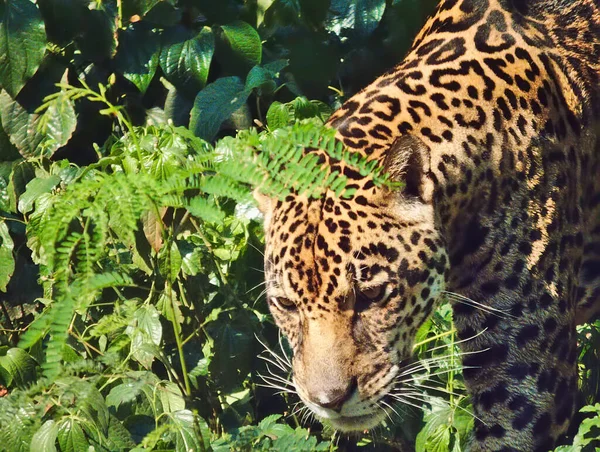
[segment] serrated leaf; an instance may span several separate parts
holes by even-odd
[[[254,66],[250,71],[247,76],[245,86],[246,90],[250,91],[251,90],[260,88],[262,92],[273,92],[276,86],[275,82],[274,82],[272,73],[259,66]]]
[[[132,450],[135,446],[130,433],[116,417],[111,415],[109,425],[107,437],[108,442],[107,446],[108,450]]]
[[[276,101],[271,104],[268,110],[266,116],[268,126],[271,131],[275,130],[279,128],[287,126],[291,123],[292,117],[289,107],[285,104]]]
[[[0,220],[0,291],[5,292],[8,284],[15,270],[15,262],[13,254],[14,243],[9,233],[8,227],[4,220]]]
[[[211,323],[209,329],[209,333],[214,340],[214,356],[210,364],[211,373],[213,377],[218,376],[220,384],[223,388],[232,389],[237,387],[246,378],[251,366],[254,343],[254,338],[251,323],[244,319],[238,318],[234,318],[226,321],[220,321]],[[234,367],[231,363],[235,363]]]
[[[61,451],[62,452],[80,452],[87,451],[90,445],[79,423],[74,418],[67,418],[59,424],[58,431],[58,439]]]
[[[87,8],[87,0],[38,0],[37,3],[45,23],[48,39],[62,46],[67,45],[75,36],[80,30],[82,18]]]
[[[121,404],[135,400],[140,393],[143,386],[147,384],[144,380],[135,380],[131,379],[123,383],[112,388],[106,398],[106,404],[109,406],[114,406],[117,410]]]
[[[160,273],[171,283],[175,281],[181,269],[182,262],[182,258],[176,243],[177,242],[172,241],[169,247],[163,247],[160,251],[158,257],[158,261]]]
[[[210,443],[210,431],[204,419],[197,416],[188,410],[181,410],[171,414],[171,423],[174,428],[176,441],[176,452],[188,452],[191,450],[208,450]],[[201,437],[204,444],[199,443]]]
[[[146,305],[138,308],[134,315],[134,319],[137,323],[136,328],[146,333],[146,339],[151,341],[155,345],[160,345],[162,338],[162,326],[160,322],[160,314],[153,305]]]
[[[18,203],[18,208],[21,213],[28,213],[33,209],[33,205],[36,199],[43,194],[48,193],[62,180],[58,175],[51,175],[43,178],[39,177],[32,180],[27,184],[25,192],[21,196]]]
[[[177,89],[184,90],[188,95],[195,96],[198,91],[204,87],[207,79],[210,65],[214,51],[214,37],[212,31],[209,27],[204,27],[197,35],[191,35],[188,29],[178,25],[168,29],[163,33],[162,46],[159,59],[160,65],[166,77]]]
[[[237,57],[245,62],[248,66],[252,66],[260,64],[262,57],[262,46],[261,39],[257,31],[249,24],[243,21],[238,20],[229,24],[221,26],[225,36],[233,52]]]
[[[63,93],[47,104],[48,108],[42,113],[30,113],[21,105],[10,97],[6,91],[1,91],[0,96],[0,116],[4,130],[21,155],[25,157],[30,157],[43,155],[49,157],[53,155],[55,151],[67,143],[75,130],[77,119],[72,101]]]
[[[153,305],[143,305],[138,308],[134,314],[134,325],[129,326],[126,330],[131,339],[131,352],[134,358],[146,368],[150,368],[154,360],[158,355],[158,351],[156,347],[161,344],[162,336],[162,326],[160,322],[160,314]]]
[[[330,4],[330,8],[327,15],[326,28],[327,30],[340,36],[355,35],[361,38],[366,38],[376,29],[383,16],[386,6],[386,0],[332,0]]]
[[[36,362],[24,349],[14,347],[8,350],[4,356],[0,356],[0,366],[6,370],[11,377],[11,382],[8,384],[13,384],[19,387],[24,387],[36,379]]]
[[[107,58],[112,58],[117,46],[116,40],[117,8],[112,8],[109,2],[104,2],[98,5],[98,9],[90,10],[86,9],[83,15],[82,23],[80,27],[81,32],[76,39],[79,49],[85,59],[95,62],[99,62]]]
[[[30,452],[56,452],[56,447],[55,445],[58,433],[58,424],[53,420],[47,420],[33,436],[30,446]]]
[[[158,385],[157,390],[162,406],[163,412],[167,413],[171,413],[185,409],[185,401],[181,391],[175,383],[167,381],[163,381]]]
[[[165,287],[165,289],[158,299],[156,306],[160,311],[165,318],[171,322],[177,322],[178,324],[182,324],[184,320],[184,317],[181,311],[181,303],[175,291],[169,290]]]
[[[181,21],[182,13],[181,9],[178,9],[166,1],[159,1],[144,15],[144,22],[157,27],[163,28],[177,24]]]
[[[41,64],[45,52],[46,36],[44,24],[40,12],[33,2],[27,0],[6,0],[0,3],[0,85],[9,93],[12,98],[16,97],[26,83],[33,75]]]
[[[127,79],[133,83],[144,94],[157,70],[160,51],[160,39],[158,33],[143,22],[139,22],[120,32],[119,37],[119,43],[115,60],[116,69]]]
[[[160,219],[152,209],[142,215],[142,222],[144,235],[155,252],[157,252],[161,249],[163,244],[162,235],[163,228],[162,219],[167,211],[167,207],[161,207],[159,210]]]
[[[194,276],[202,272],[203,268],[201,260],[203,252],[200,248],[186,241],[179,241],[178,246],[182,255],[182,272],[186,275]]]
[[[190,128],[195,134],[195,135],[208,141],[212,140],[218,132],[221,125],[227,119],[246,102],[249,94],[241,80],[237,77],[222,77],[212,83],[207,85],[196,97],[191,113]]]

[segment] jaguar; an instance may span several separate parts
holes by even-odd
[[[550,451],[564,436],[576,408],[578,380],[576,326],[600,313],[600,3],[596,0],[442,0],[417,36],[404,60],[344,103],[327,122],[348,149],[378,162],[400,189],[375,185],[372,175],[363,176],[345,164],[323,157],[329,168],[345,175],[354,193],[350,198],[337,197],[331,191],[313,199],[296,192],[280,200],[256,193],[265,224],[265,271],[270,311],[292,348],[293,384],[302,401],[318,417],[342,432],[372,429],[384,419],[390,394],[401,389],[417,331],[447,292],[471,302],[453,304],[455,324],[463,354],[464,376],[475,414],[471,451]]]

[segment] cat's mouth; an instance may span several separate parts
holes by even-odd
[[[346,432],[370,430],[380,424],[386,414],[382,411],[373,412],[368,414],[356,416],[341,416],[333,418],[328,418],[326,421],[333,429]]]

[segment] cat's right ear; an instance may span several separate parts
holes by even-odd
[[[253,192],[254,199],[256,200],[258,208],[262,214],[266,217],[271,210],[273,205],[273,199],[265,195],[259,191],[259,188],[255,188]]]

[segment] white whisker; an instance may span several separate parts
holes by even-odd
[[[441,292],[454,301],[461,302],[489,313],[500,316],[505,316],[509,317],[516,318],[516,317],[505,310],[498,309],[475,301],[463,295],[454,292],[446,291]]]

